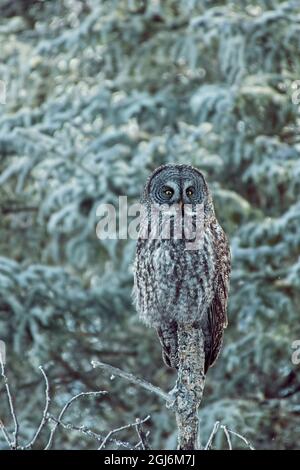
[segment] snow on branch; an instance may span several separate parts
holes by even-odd
[[[41,421],[29,442],[25,443],[21,443],[20,434],[20,429],[15,404],[6,373],[5,366],[2,355],[0,353],[1,375],[3,380],[10,413],[13,423],[13,433],[9,432],[8,428],[0,417],[0,430],[9,449],[14,450],[24,450],[34,448],[42,432],[46,428],[48,424],[53,424],[46,444],[39,444],[39,448],[47,450],[53,446],[54,438],[59,427],[69,431],[76,431],[92,439],[97,441],[99,450],[103,449],[110,443],[118,448],[129,449],[141,449],[150,448],[147,441],[149,432],[146,433],[143,429],[143,424],[151,418],[148,414],[144,419],[138,418],[133,422],[101,434],[94,431],[85,426],[79,426],[62,421],[71,406],[75,401],[84,397],[94,397],[103,396],[109,392],[103,391],[96,391],[82,392],[71,397],[63,406],[57,418],[50,413],[50,407],[51,403],[49,379],[43,367],[39,367],[45,383],[45,405],[42,414]],[[138,438],[137,442],[132,444],[128,442],[117,439],[113,436],[121,431],[129,428],[133,428]]]

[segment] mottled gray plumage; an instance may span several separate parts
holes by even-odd
[[[202,330],[205,342],[205,371],[213,364],[217,357],[221,347],[224,329],[227,325],[227,317],[226,313],[230,270],[230,253],[227,239],[215,216],[212,200],[205,178],[199,170],[187,165],[164,165],[153,172],[146,183],[141,201],[147,210],[141,226],[134,266],[134,295],[137,310],[141,319],[148,325],[156,329],[163,348],[163,356],[166,364],[172,367],[178,368],[177,353],[177,323],[189,323]],[[153,239],[144,238],[145,230],[160,222],[151,215],[150,209],[153,205],[172,207],[181,201],[184,212],[187,204],[196,205],[202,204],[204,215],[202,230],[203,241],[196,250],[186,250],[186,239],[164,239],[160,237]]]

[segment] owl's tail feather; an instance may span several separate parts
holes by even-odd
[[[162,356],[165,363],[168,367],[177,369],[178,365],[178,347],[177,326],[177,322],[173,321],[169,323],[161,326],[157,328],[157,332],[160,342],[162,346]]]

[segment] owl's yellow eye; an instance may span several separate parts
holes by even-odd
[[[167,197],[171,197],[174,193],[174,190],[172,188],[168,187],[167,187],[165,188],[164,189],[164,193]]]
[[[189,187],[186,191],[187,196],[189,197],[193,195],[194,193],[194,189],[191,187]]]

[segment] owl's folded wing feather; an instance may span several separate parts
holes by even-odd
[[[230,267],[231,263],[230,258],[230,248],[226,237],[223,231],[222,232],[218,239],[218,262],[218,275],[216,279],[215,291],[213,299],[209,309],[208,315],[210,330],[211,341],[209,354],[206,359],[205,369],[213,365],[219,354],[222,345],[224,329],[228,326],[227,309],[227,304],[229,289],[229,285]]]
[[[226,310],[227,304],[227,299],[228,291],[227,287],[220,277],[218,284],[213,300],[209,309],[209,313],[208,318],[209,318],[210,334],[211,339],[210,343],[209,354],[206,354],[206,358],[205,373],[209,367],[213,365],[217,358],[221,349],[223,338],[224,328],[226,328],[228,323]]]
[[[163,359],[165,363],[168,367],[177,368],[178,359],[177,358],[178,345],[177,328],[177,323],[174,321],[162,326],[157,328],[157,332],[162,348],[162,353]]]

